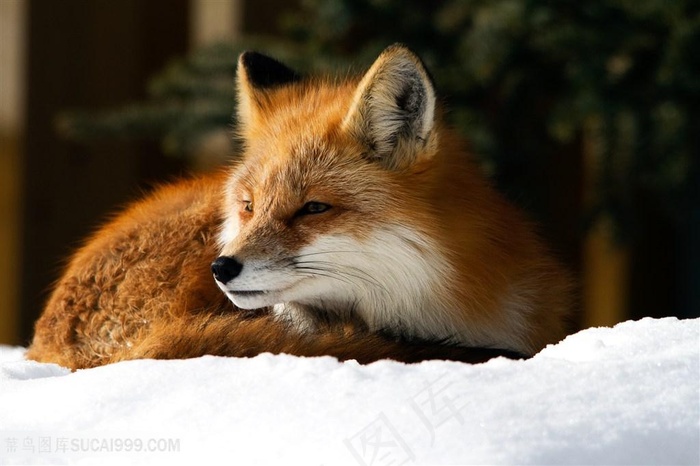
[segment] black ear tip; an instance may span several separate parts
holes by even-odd
[[[240,54],[239,59],[239,64],[248,68],[256,65],[257,63],[266,61],[275,61],[274,59],[258,52],[249,50],[246,50]]]
[[[260,88],[267,88],[290,83],[300,80],[301,76],[290,68],[278,61],[266,55],[253,51],[244,51],[239,58],[239,68],[244,69],[251,84]]]

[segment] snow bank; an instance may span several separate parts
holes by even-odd
[[[302,358],[264,354],[250,359],[208,357],[174,361],[131,361],[73,373],[58,366],[24,361],[21,348],[0,348],[0,464],[53,463],[147,464],[153,462],[173,464],[318,464],[380,465],[425,464],[700,464],[700,320],[666,319],[622,323],[613,328],[592,328],[573,335],[524,362],[499,358],[477,366],[436,360],[411,366],[385,360],[368,366],[338,362],[331,358]]]

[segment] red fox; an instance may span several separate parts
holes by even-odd
[[[243,144],[242,155],[225,171],[164,187],[132,206],[95,234],[74,256],[37,323],[28,357],[78,368],[143,357],[182,358],[208,354],[248,356],[265,351],[307,355],[325,354],[367,362],[385,357],[409,362],[434,357],[472,361],[487,359],[493,349],[528,356],[565,337],[565,321],[571,305],[571,283],[564,269],[547,251],[524,216],[500,196],[478,172],[459,139],[442,121],[433,84],[421,60],[403,45],[388,47],[360,79],[306,79],[276,60],[254,52],[244,52],[238,60],[238,133]]]

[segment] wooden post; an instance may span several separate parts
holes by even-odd
[[[599,326],[610,326],[627,319],[629,295],[628,291],[630,255],[628,247],[615,242],[612,219],[605,217],[597,219],[588,232],[583,243],[582,274],[583,328]],[[587,124],[584,135],[584,205],[589,208],[593,206],[596,200],[596,181],[605,145],[610,143],[601,137],[602,121],[592,118]]]
[[[626,320],[627,315],[629,268],[629,251],[615,242],[612,231],[610,219],[600,219],[588,233],[584,241],[583,252],[583,327],[612,326],[619,322]]]
[[[24,104],[24,66],[25,1],[0,1],[0,344],[18,344],[23,343],[18,336],[19,283],[20,211],[21,148],[19,143],[23,129],[22,125]]]
[[[190,46],[194,48],[220,41],[231,41],[240,37],[243,11],[243,0],[190,0]]]

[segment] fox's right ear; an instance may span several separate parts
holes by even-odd
[[[239,56],[237,67],[237,87],[238,105],[237,112],[239,124],[247,125],[253,123],[261,106],[268,101],[268,91],[274,88],[295,82],[301,79],[300,75],[282,63],[270,57],[256,52],[246,51]]]

